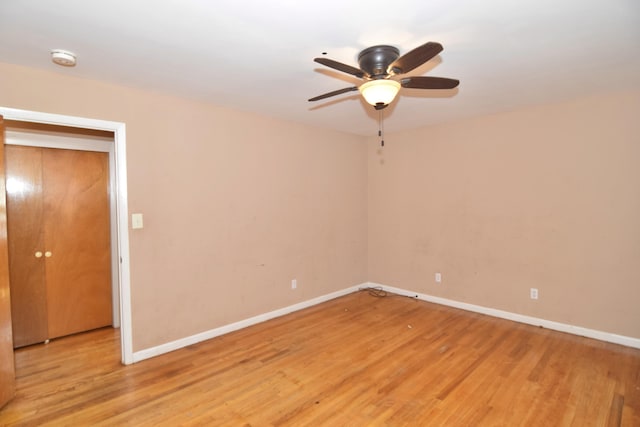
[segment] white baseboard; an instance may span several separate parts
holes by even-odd
[[[365,287],[377,287],[389,292],[447,306],[518,322],[543,327],[549,329],[622,345],[640,349],[640,339],[567,324],[524,315],[500,310],[457,301],[410,291],[404,289],[368,282]]]
[[[365,285],[351,287],[305,301],[273,311],[256,316],[223,326],[154,347],[138,351],[133,353],[133,363],[137,362],[179,349],[200,342],[244,328],[278,317],[313,306],[348,294],[357,291]]]
[[[174,341],[139,351],[133,353],[133,363],[137,362],[166,353],[269,320],[331,300],[368,287],[380,288],[388,292],[410,297],[442,305],[532,325],[594,339],[640,349],[640,339],[605,332],[543,319],[457,301],[410,291],[403,289],[369,282],[358,286],[354,286],[279,309]]]

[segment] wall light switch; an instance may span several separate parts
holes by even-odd
[[[132,214],[132,226],[131,224],[132,229],[142,229],[143,227],[143,214],[139,213],[134,213],[136,214]]]

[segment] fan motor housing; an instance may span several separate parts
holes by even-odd
[[[399,50],[395,47],[387,45],[377,45],[365,49],[359,53],[358,58],[359,68],[373,78],[382,78],[388,74],[388,68],[399,56]]]

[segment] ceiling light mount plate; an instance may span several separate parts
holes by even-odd
[[[61,49],[51,49],[51,55],[52,61],[56,64],[67,67],[72,67],[76,65],[76,55],[69,51]]]

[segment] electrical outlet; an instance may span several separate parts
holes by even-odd
[[[297,287],[297,279],[293,279],[291,282],[291,289],[296,289]]]
[[[437,283],[441,283],[442,281],[442,277],[441,273],[437,272],[435,274],[435,282]]]
[[[537,300],[538,298],[538,289],[536,288],[530,288],[530,298],[534,300]]]

